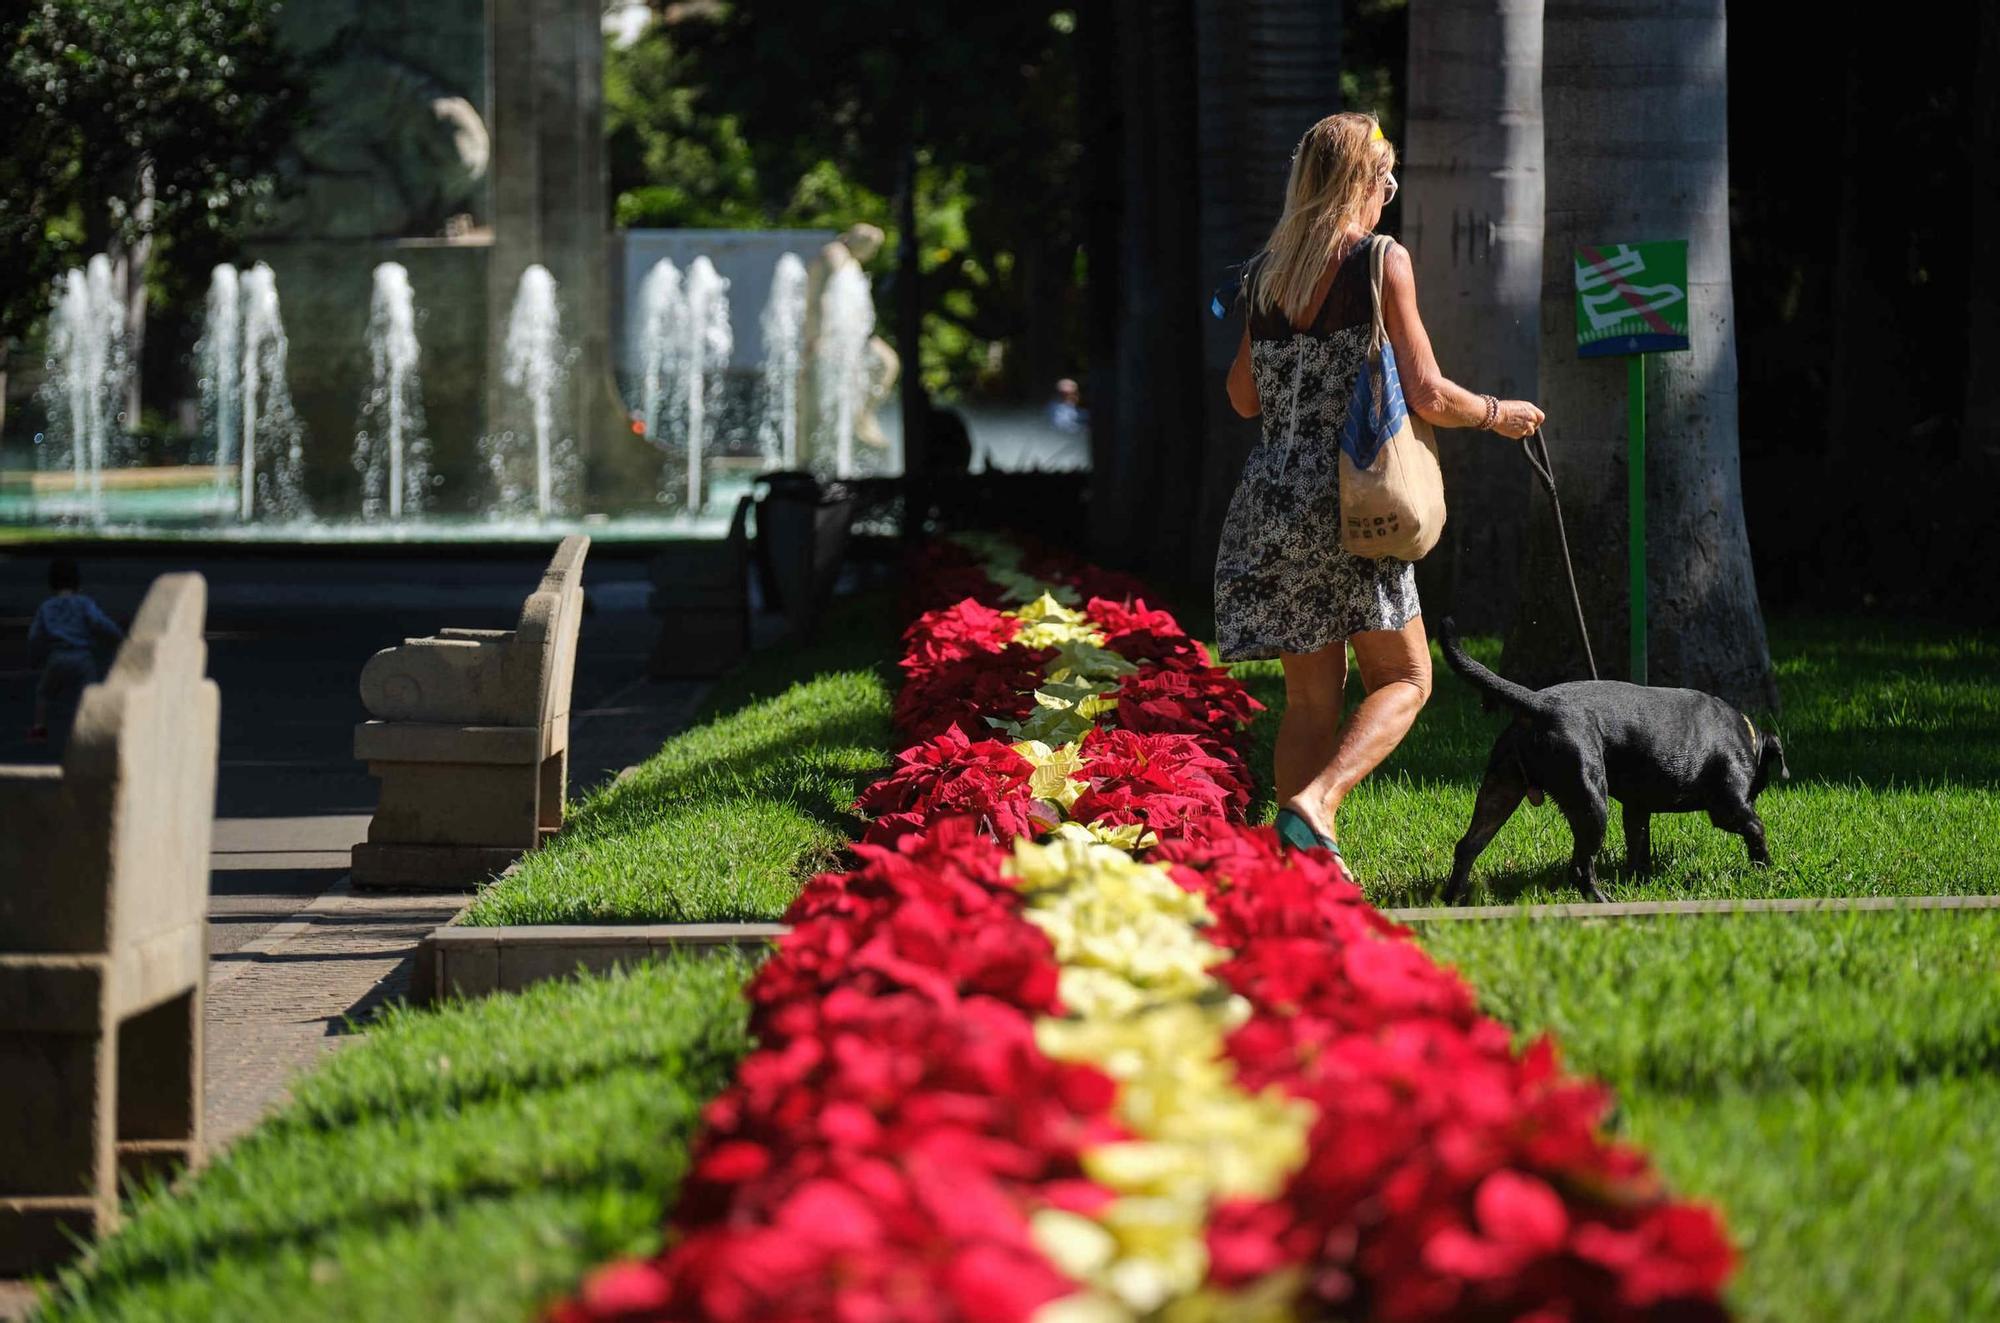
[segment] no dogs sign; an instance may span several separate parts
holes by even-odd
[[[1575,249],[1577,353],[1581,357],[1617,356],[1689,349],[1687,240],[1589,245]]]

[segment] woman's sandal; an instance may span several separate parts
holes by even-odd
[[[1300,849],[1322,848],[1331,851],[1337,858],[1341,856],[1340,849],[1333,839],[1316,831],[1304,816],[1288,806],[1279,810],[1275,825],[1280,838],[1287,844]]]

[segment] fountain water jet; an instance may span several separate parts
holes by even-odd
[[[705,503],[703,463],[713,448],[722,383],[733,347],[727,292],[729,283],[706,256],[698,256],[683,274],[669,258],[656,262],[643,282],[637,312],[642,422],[650,439],[684,461],[684,504],[689,511],[699,511]]]
[[[353,460],[363,477],[363,515],[371,519],[385,512],[392,521],[423,513],[429,490],[428,450],[417,367],[420,355],[413,292],[407,270],[400,263],[383,262],[374,269],[368,337],[373,382],[363,406],[363,424],[356,437]]]
[[[266,263],[258,262],[242,278],[241,422],[239,515],[246,523],[259,513],[282,520],[300,520],[308,514],[303,491],[303,432],[292,406],[287,377],[288,341],[284,330],[274,272]],[[260,469],[260,445],[264,464]]]
[[[812,453],[823,456],[830,447],[835,457],[834,476],[847,477],[855,475],[854,432],[870,391],[870,343],[876,321],[869,281],[858,265],[846,265],[830,274],[823,294],[815,353],[816,406],[820,428],[833,430],[831,438],[817,438]]]
[[[640,413],[647,437],[665,446],[668,423],[666,413],[670,382],[676,371],[670,359],[676,347],[672,333],[685,322],[687,308],[681,271],[671,259],[661,259],[650,268],[642,284],[635,318],[637,325],[633,340],[639,351]]]
[[[216,492],[219,504],[227,492],[226,478],[240,439],[240,420],[242,405],[242,311],[240,274],[233,265],[221,264],[213,267],[207,296],[203,334],[196,344],[202,416],[215,441]]]
[[[687,423],[687,508],[698,512],[705,502],[701,463],[711,434],[709,392],[718,392],[734,346],[727,293],[729,282],[719,274],[706,256],[699,256],[690,264],[686,284],[687,314],[683,354]]]
[[[786,252],[777,259],[770,293],[759,321],[765,348],[762,411],[758,431],[759,448],[767,465],[790,469],[797,465],[800,375],[803,365],[803,335],[806,299],[807,269],[797,254]]]
[[[45,391],[51,417],[51,435],[66,440],[69,453],[62,457],[73,471],[76,511],[95,521],[103,519],[103,474],[117,433],[130,367],[125,348],[124,308],[109,257],[100,254],[92,256],[84,269],[70,269],[58,284],[53,311]]]
[[[522,271],[506,334],[503,381],[526,396],[533,444],[535,514],[545,520],[555,511],[557,480],[569,466],[573,442],[555,436],[556,400],[567,375],[569,353],[563,341],[556,283],[546,267],[535,263]],[[497,471],[506,461],[508,433],[504,433],[492,456]]]

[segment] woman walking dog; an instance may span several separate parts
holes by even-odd
[[[1394,151],[1372,115],[1330,115],[1309,129],[1293,157],[1282,214],[1265,248],[1243,272],[1246,328],[1227,382],[1230,402],[1245,417],[1263,416],[1262,440],[1249,457],[1230,504],[1219,547],[1214,587],[1220,652],[1224,661],[1279,657],[1287,695],[1274,753],[1279,832],[1290,845],[1334,850],[1337,811],[1346,794],[1401,742],[1431,691],[1431,666],[1411,562],[1353,555],[1340,545],[1339,434],[1370,350],[1375,312],[1367,258],[1372,241],[1388,244],[1382,266],[1382,314],[1409,410],[1438,427],[1477,427],[1517,439],[1539,428],[1545,415],[1532,403],[1475,394],[1442,376],[1420,318],[1408,251],[1372,233],[1396,188]],[[1350,643],[1367,697],[1342,720]]]

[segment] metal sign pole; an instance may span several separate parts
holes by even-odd
[[[1647,590],[1645,474],[1645,353],[1628,356],[1628,530],[1630,679],[1634,684],[1647,685]]]
[[[1633,683],[1648,684],[1648,625],[1645,487],[1645,362],[1650,353],[1689,349],[1689,288],[1686,240],[1584,245],[1575,250],[1577,352],[1580,357],[1622,356],[1627,357],[1629,674]]]

